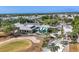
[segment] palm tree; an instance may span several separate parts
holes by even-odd
[[[48,47],[51,51],[55,52],[59,50],[57,49],[60,49],[60,47],[55,45],[55,43],[50,44],[52,45],[48,45]]]
[[[63,39],[64,37],[64,31],[63,26],[62,24],[61,35],[62,40],[65,40]]]

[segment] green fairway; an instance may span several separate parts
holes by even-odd
[[[27,48],[31,42],[28,40],[17,40],[19,41],[8,42],[10,43],[5,43],[5,44],[0,46],[0,52],[11,52],[21,50],[24,48]]]

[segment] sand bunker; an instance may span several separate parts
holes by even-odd
[[[79,44],[77,43],[73,44],[69,44],[69,45],[65,47],[64,52],[79,52]]]

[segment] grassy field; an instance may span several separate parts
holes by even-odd
[[[30,42],[31,41],[25,40],[20,40],[16,41],[10,42],[6,44],[0,46],[0,52],[11,52],[20,50],[24,48],[27,48],[29,46]]]

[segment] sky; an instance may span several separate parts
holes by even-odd
[[[14,13],[18,14],[22,14],[21,13],[23,14],[24,12],[25,14],[30,13],[49,13],[62,12],[79,12],[79,6],[0,6],[0,14],[16,14]]]

